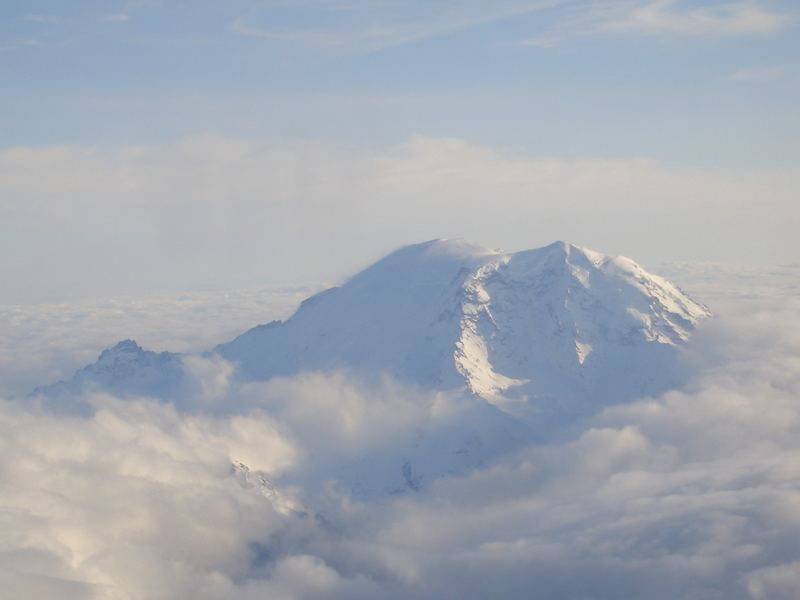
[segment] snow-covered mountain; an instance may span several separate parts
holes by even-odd
[[[571,428],[608,405],[681,385],[681,347],[709,311],[664,279],[648,273],[630,259],[609,256],[561,242],[538,249],[514,253],[492,251],[460,241],[438,240],[401,248],[341,285],[306,299],[290,319],[253,328],[213,351],[237,366],[238,381],[246,391],[249,382],[313,372],[345,372],[357,381],[374,382],[387,374],[423,399],[439,398],[455,417],[436,420],[434,406],[414,408],[422,415],[412,428],[392,433],[392,440],[346,457],[317,456],[298,471],[275,480],[274,485],[297,485],[309,492],[332,478],[358,496],[415,491],[442,475],[467,472],[534,439],[568,436]],[[129,339],[102,353],[97,362],[77,372],[71,380],[35,390],[48,405],[67,410],[91,410],[81,397],[88,390],[109,391],[120,397],[143,395],[174,401],[180,409],[197,409],[191,395],[197,391],[181,354],[147,352]],[[264,407],[281,415],[281,399],[267,398]],[[274,482],[265,475],[264,493],[270,495]],[[236,383],[230,389],[230,402],[239,399]],[[251,481],[247,472],[239,468],[242,481]]]
[[[697,322],[710,313],[666,280],[648,273],[628,258],[612,257],[562,242],[534,250],[512,253],[492,251],[460,241],[438,240],[399,249],[340,286],[307,299],[289,320],[255,327],[215,351],[239,365],[245,378],[262,379],[305,371],[344,369],[365,375],[382,372],[420,386],[446,390],[466,385],[474,394],[507,411],[516,412],[524,406],[537,412],[582,410],[583,403],[605,404],[659,391],[676,384],[680,376],[677,348],[688,339]]]
[[[563,242],[516,253],[492,251],[458,240],[437,240],[400,248],[339,286],[306,299],[290,319],[257,326],[214,350],[237,365],[243,380],[261,380],[309,371],[344,370],[365,378],[385,373],[399,380],[427,389],[450,390],[462,387],[506,412],[559,413],[559,418],[597,406],[657,392],[680,383],[679,348],[709,311],[664,279],[648,273],[630,259],[608,256]],[[34,392],[52,396],[78,392],[89,387],[122,395],[173,396],[182,389],[183,371],[181,355],[146,351],[131,340],[124,340],[101,354],[97,362],[78,371],[69,381],[38,389]]]

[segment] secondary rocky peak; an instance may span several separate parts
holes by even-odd
[[[112,347],[103,351],[100,356],[100,360],[101,360],[115,356],[124,355],[140,355],[145,352],[141,346],[134,340],[130,339],[126,339],[119,342]]]

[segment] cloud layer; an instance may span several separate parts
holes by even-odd
[[[71,147],[17,148],[0,151],[0,245],[7,249],[0,259],[0,276],[16,284],[2,292],[7,303],[68,293],[103,294],[123,290],[243,287],[255,281],[271,282],[320,281],[344,276],[403,243],[440,237],[465,237],[490,247],[529,248],[564,239],[609,253],[631,255],[644,265],[665,259],[784,263],[800,252],[795,231],[800,216],[794,192],[800,185],[796,169],[704,169],[669,166],[646,160],[550,160],[488,149],[459,140],[418,138],[386,152],[349,152],[319,144],[270,145],[239,139],[205,136],[170,145],[111,149]],[[488,240],[486,231],[503,232]]]
[[[727,308],[697,332],[689,351],[696,375],[685,389],[611,408],[589,420],[577,436],[565,442],[522,447],[458,474],[425,483],[418,492],[368,497],[350,491],[347,470],[372,465],[385,469],[426,438],[425,454],[434,462],[447,447],[428,443],[476,422],[468,406],[445,396],[422,394],[387,380],[357,381],[343,374],[311,374],[259,384],[238,384],[224,360],[191,358],[196,406],[186,414],[150,398],[120,400],[102,394],[87,397],[95,412],[89,417],[57,416],[19,403],[0,403],[0,482],[4,490],[0,523],[0,582],[17,597],[64,598],[354,598],[529,597],[532,589],[542,598],[793,598],[798,583],[800,424],[800,331],[794,318],[800,308],[795,286],[780,297],[771,283],[751,289],[771,289],[771,299],[748,299],[731,292],[731,283],[720,288]],[[708,283],[708,267],[698,270],[696,281]],[[744,290],[755,275],[745,273]]]

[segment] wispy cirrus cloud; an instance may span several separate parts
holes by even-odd
[[[781,79],[785,73],[785,69],[779,66],[777,67],[745,68],[737,70],[730,74],[728,78],[732,81],[741,82],[766,82]]]
[[[612,34],[650,36],[679,36],[725,38],[747,36],[765,36],[777,33],[788,27],[797,20],[796,15],[769,8],[760,2],[708,2],[701,6],[690,6],[683,0],[648,0],[644,1],[616,0],[601,2],[592,0],[568,3],[561,18],[550,28],[530,37],[516,41],[511,45],[522,48],[551,48],[559,46],[570,38],[603,34],[608,35]]]
[[[629,32],[647,35],[668,34],[699,36],[731,36],[772,34],[788,26],[794,19],[793,15],[772,10],[757,2],[734,2],[712,3],[706,6],[696,7],[687,7],[686,3],[675,0],[653,0],[643,4],[617,3],[594,9],[596,30],[611,32]]]
[[[24,17],[24,20],[29,22],[41,24],[50,24],[55,23],[59,21],[59,17],[55,15],[49,14],[29,14]]]
[[[362,51],[372,51],[444,36],[517,16],[566,5],[569,0],[505,0],[488,4],[474,0],[431,3],[410,2],[406,3],[364,2],[360,3],[324,2],[308,2],[297,5],[280,4],[268,10],[256,11],[237,17],[228,28],[236,34],[265,39],[328,47],[334,46]],[[314,8],[315,18],[309,17],[308,7]],[[330,19],[319,19],[326,13],[337,17]]]
[[[280,3],[268,9],[250,12],[235,19],[228,28],[234,33],[271,40],[326,47],[337,46],[372,50],[422,41],[516,17],[553,9],[542,32],[512,43],[517,47],[554,48],[570,37],[604,33],[623,33],[649,36],[666,35],[726,37],[773,34],[789,26],[795,19],[795,15],[771,8],[758,1],[705,2],[701,5],[690,5],[684,0],[611,0],[600,2],[593,0],[506,0],[490,4],[464,0],[421,4],[414,2],[400,4],[377,2],[349,3],[314,1],[293,5]]]
[[[126,22],[130,20],[130,15],[123,13],[114,13],[116,14],[111,14],[104,16],[100,18],[101,21],[110,22]]]

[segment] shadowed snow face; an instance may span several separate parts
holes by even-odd
[[[504,597],[527,597],[533,588],[544,598],[793,598],[798,585],[800,422],[800,330],[795,326],[798,302],[792,298],[744,306],[704,325],[692,342],[696,373],[687,389],[606,410],[572,440],[547,446],[532,445],[476,466],[464,474],[422,484],[421,491],[367,500],[352,496],[336,469],[404,448],[423,422],[446,429],[472,417],[460,406],[386,381],[377,388],[341,375],[292,378],[242,388],[231,385],[224,362],[196,362],[192,368],[199,403],[229,402],[236,410],[216,417],[202,409],[183,415],[168,405],[142,399],[90,398],[96,411],[88,418],[57,416],[8,402],[0,405],[0,478],[3,490],[0,581],[13,597],[104,598],[486,597],[501,590]],[[328,479],[313,494],[300,476],[319,460]],[[250,469],[246,477],[231,466],[241,462]]]

